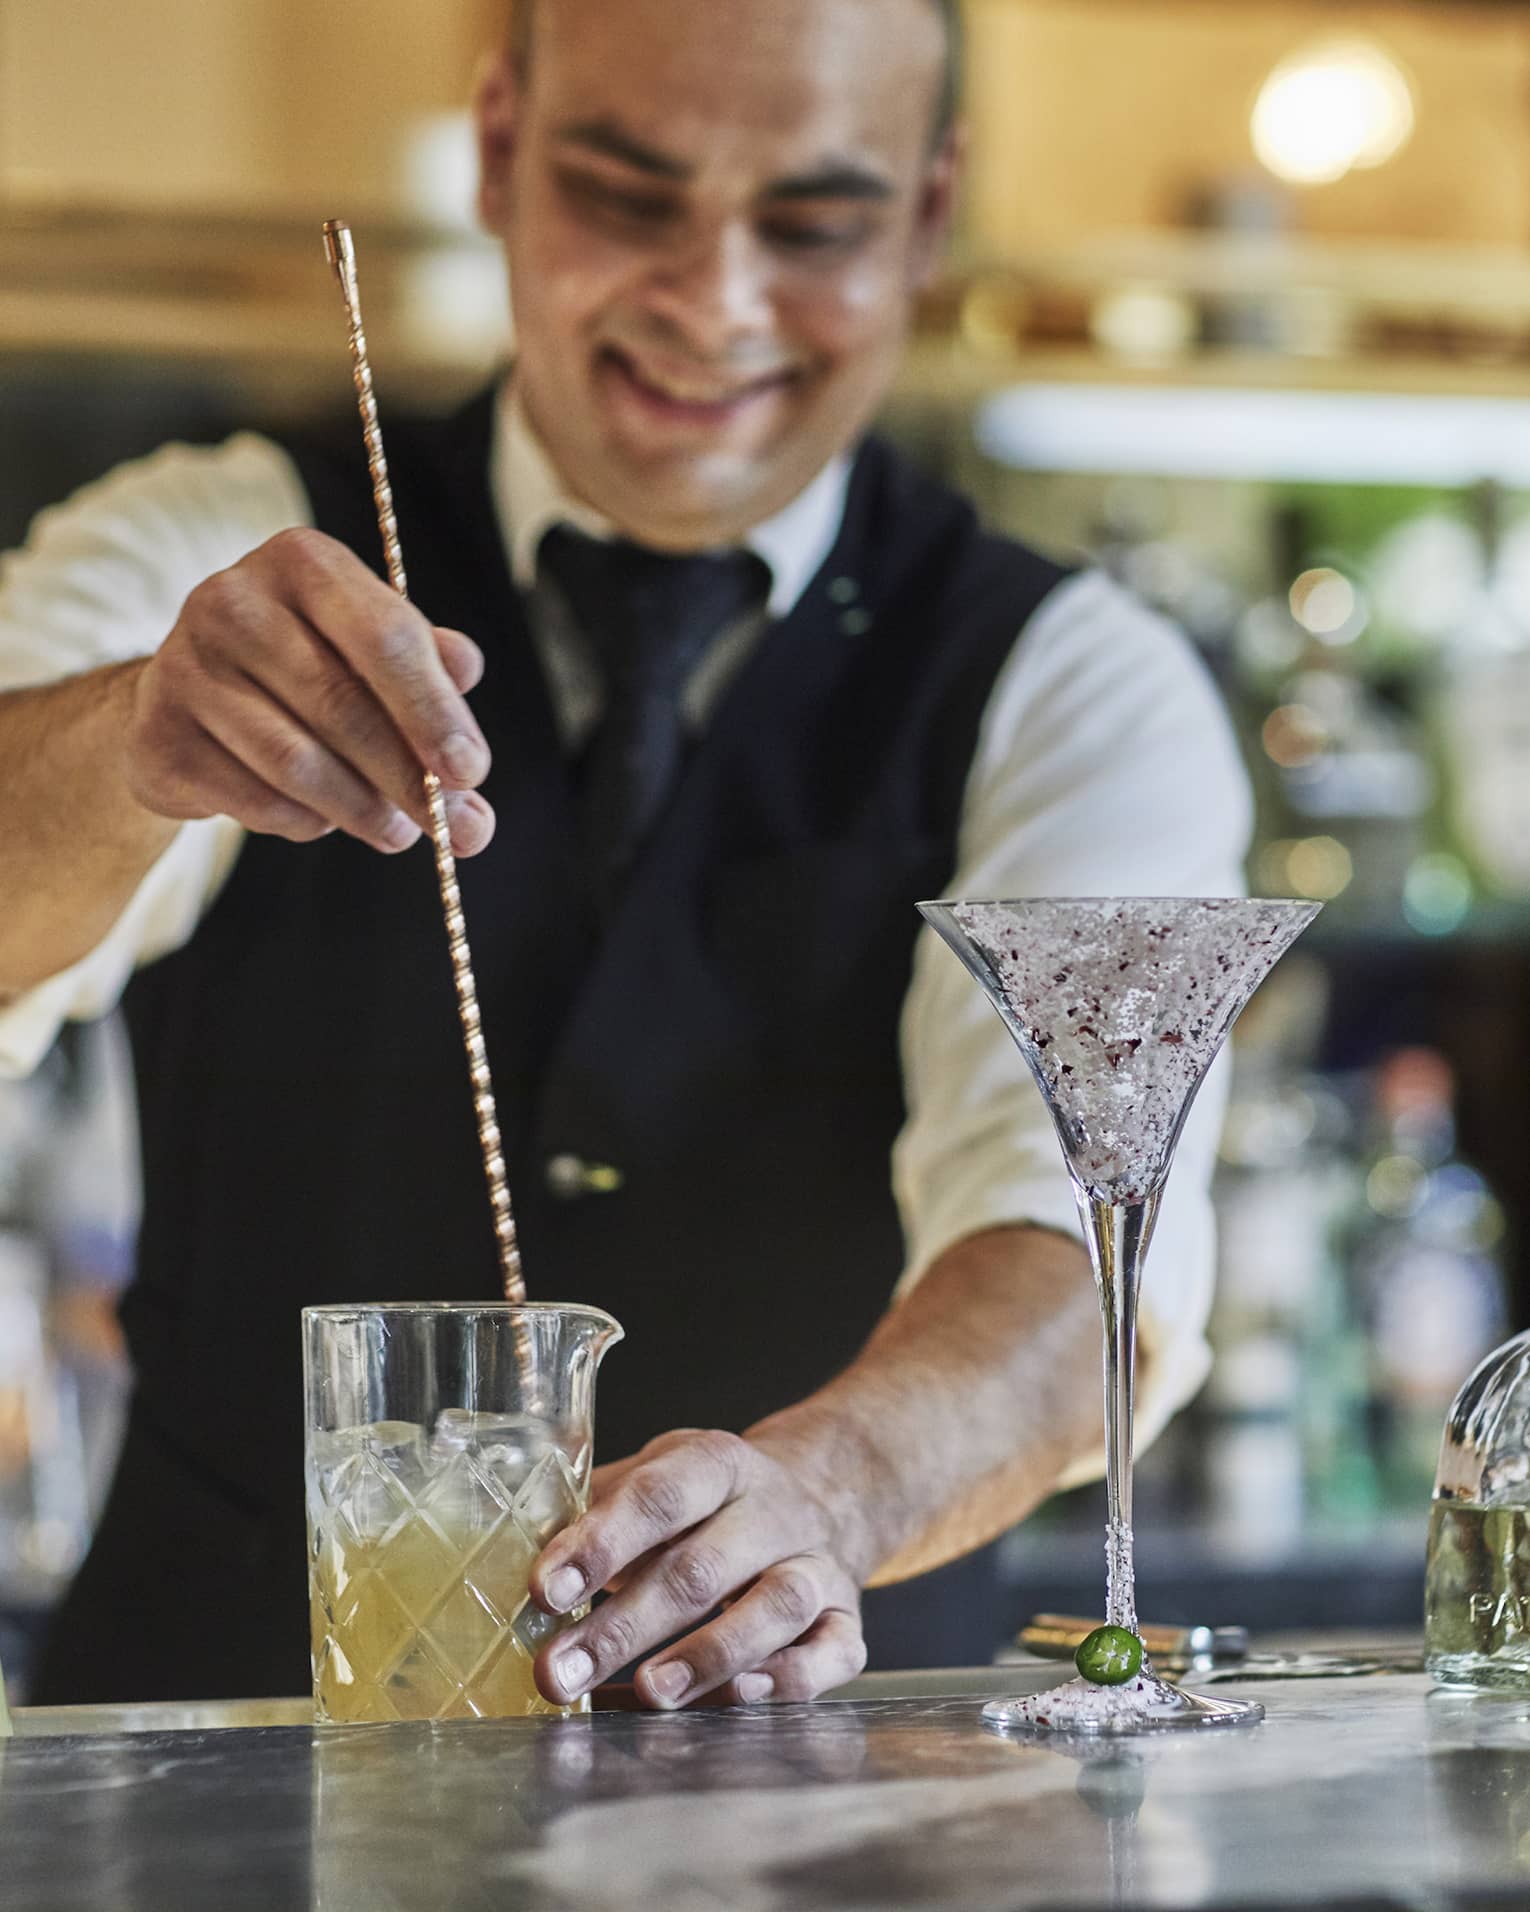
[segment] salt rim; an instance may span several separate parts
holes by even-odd
[[[1058,1732],[1101,1732],[1119,1723],[1177,1719],[1198,1709],[1194,1700],[1157,1676],[1145,1658],[1142,1669],[1132,1680],[1115,1686],[1099,1685],[1079,1677],[1042,1692],[1005,1703],[1005,1710],[1016,1723]]]

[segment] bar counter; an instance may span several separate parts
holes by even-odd
[[[1055,1669],[1033,1666],[870,1677],[817,1704],[657,1715],[612,1711],[581,1720],[313,1729],[301,1702],[19,1712],[16,1737],[0,1749],[0,1904],[24,1909],[307,1908],[309,1912],[576,1912],[655,1907],[670,1912],[1019,1912],[1042,1908],[1350,1908],[1360,1912],[1530,1906],[1530,1695],[1506,1700],[1432,1692],[1423,1674],[1385,1670],[1361,1677],[1217,1677],[1215,1689],[1263,1700],[1269,1717],[1260,1728],[1140,1738],[1115,1745],[1007,1741],[980,1725],[981,1696],[1039,1689]]]

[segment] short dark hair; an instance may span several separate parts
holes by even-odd
[[[947,51],[937,103],[933,134],[935,145],[942,141],[957,117],[961,105],[964,43],[960,0],[931,0],[941,17],[945,33]],[[529,61],[533,21],[537,0],[515,0],[511,17],[510,44],[511,56],[518,68],[524,68]]]

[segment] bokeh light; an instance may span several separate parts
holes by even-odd
[[[1424,934],[1445,935],[1461,926],[1470,911],[1473,895],[1471,877],[1461,859],[1447,852],[1420,855],[1409,868],[1404,885],[1404,914],[1410,926]]]
[[[1399,152],[1413,132],[1415,117],[1412,89],[1400,68],[1380,47],[1368,41],[1352,40],[1315,45],[1280,63],[1265,81],[1254,108],[1250,130],[1258,159],[1276,176],[1296,186],[1333,183],[1355,169],[1379,166]]]
[[[1263,846],[1254,870],[1261,893],[1295,896],[1326,902],[1340,896],[1353,880],[1354,868],[1350,851],[1330,835],[1293,839],[1280,839]]]
[[[1360,634],[1366,620],[1365,606],[1353,583],[1342,573],[1329,567],[1318,567],[1304,572],[1291,586],[1289,600],[1292,616],[1303,629],[1331,647],[1351,642]]]
[[[1287,704],[1275,709],[1264,722],[1261,735],[1264,749],[1269,759],[1283,769],[1299,769],[1312,762],[1326,746],[1329,740],[1328,728],[1316,712],[1303,704]]]

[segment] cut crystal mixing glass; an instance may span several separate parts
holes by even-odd
[[[586,1711],[545,1701],[535,1687],[531,1664],[544,1641],[579,1615],[552,1619],[528,1596],[528,1573],[543,1545],[587,1507],[592,1460],[595,1376],[602,1356],[623,1334],[611,1316],[590,1307],[464,1303],[310,1308],[302,1314],[307,1425],[305,1466],[315,1712],[321,1722],[437,1720]]]
[[[1056,1128],[1084,1227],[1101,1305],[1105,1353],[1107,1623],[1136,1632],[1131,1515],[1132,1417],[1137,1303],[1143,1266],[1175,1147],[1191,1103],[1233,1023],[1267,973],[1319,911],[1315,903],[1240,899],[1091,898],[929,902],[919,907],[990,997],[1031,1070]],[[1139,1674],[1121,1686],[1098,1686],[1080,1678],[1045,1694],[988,1705],[984,1719],[1004,1730],[1116,1734],[1163,1728],[1251,1723],[1263,1715],[1256,1704],[1194,1697],[1159,1679],[1146,1659]]]

